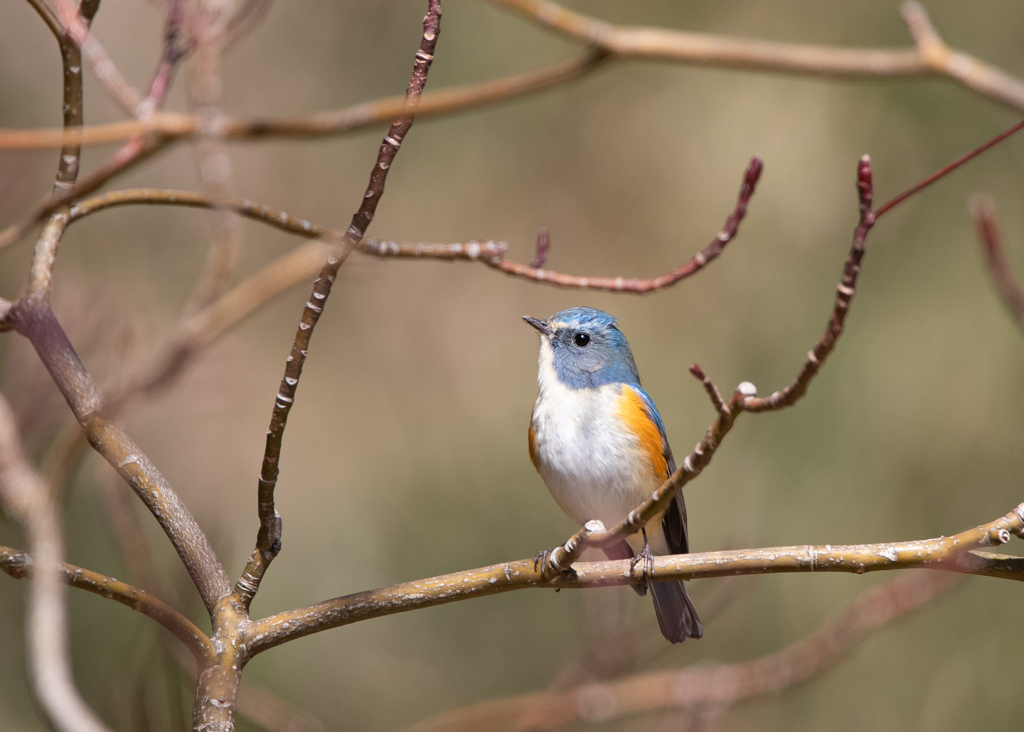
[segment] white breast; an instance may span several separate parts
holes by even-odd
[[[623,430],[621,422],[617,417],[620,386],[611,384],[592,389],[571,389],[560,382],[553,370],[550,345],[542,341],[539,374],[539,395],[532,415],[533,449],[538,470],[557,503],[579,525],[596,518],[609,527],[619,522],[658,487],[659,481],[651,475],[635,436]]]

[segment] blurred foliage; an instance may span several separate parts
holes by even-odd
[[[750,379],[766,394],[790,381],[825,322],[856,218],[855,165],[865,151],[875,162],[876,200],[882,201],[1009,125],[1015,116],[938,80],[834,82],[633,62],[610,66],[573,85],[480,111],[416,124],[398,159],[370,235],[411,241],[508,240],[514,258],[528,262],[538,227],[552,231],[551,268],[577,273],[652,276],[683,262],[712,238],[730,209],[749,155],[763,154],[766,170],[738,238],[710,268],[673,289],[643,298],[557,290],[503,277],[474,264],[350,260],[316,334],[285,443],[277,505],[284,518],[284,547],[252,608],[257,616],[358,590],[525,556],[564,540],[571,529],[526,457],[526,427],[535,395],[536,335],[518,319],[585,303],[617,314],[679,455],[698,440],[714,414],[686,366],[696,360],[723,388]],[[686,490],[694,550],[774,544],[867,542],[946,535],[1002,515],[1020,500],[1024,343],[987,280],[966,208],[970,193],[994,195],[1017,270],[1024,276],[1024,137],[1004,144],[888,215],[873,232],[846,335],[804,401],[787,413],[742,418],[707,472]],[[253,660],[245,675],[339,729],[392,730],[460,704],[544,687],[582,652],[590,610],[581,592],[508,594],[359,624],[289,644]],[[1016,585],[974,577],[959,592],[874,635],[838,668],[786,695],[745,704],[725,716],[722,730],[941,730],[1012,727],[1024,664]],[[128,428],[198,516],[232,575],[238,574],[256,534],[255,487],[267,420],[307,288],[301,286],[205,354],[173,393],[129,415]],[[209,236],[208,213],[134,206],[77,223],[65,237],[56,274],[56,309],[100,383],[148,363],[171,330],[203,263]],[[266,20],[226,59],[226,109],[233,115],[300,115],[402,91],[424,8],[418,0],[330,3],[294,0],[275,4]],[[151,623],[109,601],[71,593],[75,672],[87,700],[119,731],[180,729],[192,704]],[[909,45],[894,2],[603,2],[574,5],[608,20],[781,40],[870,46]],[[337,139],[234,144],[234,193],[324,224],[345,222],[358,202],[380,138],[376,130]],[[746,579],[700,641],[663,649],[642,668],[749,659],[796,640],[878,577],[800,575]],[[477,0],[449,0],[430,89],[528,69],[575,52],[575,46]],[[28,5],[10,0],[0,26],[0,126],[60,124],[60,61],[54,42]],[[926,7],[946,41],[1021,77],[1024,5],[1010,0],[931,0]],[[101,501],[94,456],[77,471],[65,505],[69,561],[117,576],[127,575]],[[154,7],[137,0],[104,0],[93,28],[129,79],[141,87],[155,62],[162,23]],[[22,642],[24,584],[0,577],[0,721],[11,732],[43,729],[26,692]],[[37,456],[69,416],[23,343],[3,337],[4,393],[19,398]],[[15,221],[49,190],[56,152],[0,153],[0,226]],[[199,187],[189,148],[177,147],[118,180],[117,186]],[[645,644],[658,633],[648,601],[622,589],[600,595]],[[243,275],[296,243],[283,234],[245,222]],[[188,598],[188,579],[154,522],[143,516],[159,565]],[[30,246],[6,254],[0,280],[6,297],[22,288]],[[87,76],[87,121],[119,119],[102,90]],[[715,580],[691,586],[698,608],[716,597]],[[21,545],[16,527],[0,520],[0,543]],[[88,148],[85,169],[105,159],[112,148]],[[649,717],[602,728],[651,729]],[[180,79],[167,108],[185,109]]]

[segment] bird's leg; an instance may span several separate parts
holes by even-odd
[[[645,590],[649,588],[650,577],[653,577],[653,556],[650,549],[645,526],[642,530],[644,541],[644,548],[639,554],[631,558],[630,563],[630,573],[632,577],[635,573],[635,566],[641,561],[643,561],[643,570],[644,586]]]
[[[536,553],[534,560],[534,566],[535,572],[538,568],[538,564],[541,574],[542,581],[548,580],[547,573],[551,552],[553,551],[544,549]]]

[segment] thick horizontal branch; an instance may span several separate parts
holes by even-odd
[[[809,635],[776,652],[751,661],[722,665],[705,665],[638,674],[611,681],[586,684],[566,691],[545,691],[487,701],[439,714],[409,728],[404,732],[457,732],[465,729],[474,732],[503,732],[550,729],[577,721],[606,722],[625,716],[704,705],[727,706],[749,698],[775,693],[806,682],[835,665],[872,631],[918,608],[958,584],[958,578],[939,573],[918,573],[866,590],[840,612]]]
[[[187,618],[166,603],[142,590],[110,577],[66,563],[60,563],[62,578],[68,585],[115,601],[154,620],[180,640],[200,663],[214,655],[209,637]],[[20,579],[28,577],[31,573],[34,564],[28,554],[8,547],[0,546],[0,569],[13,578]]]
[[[946,46],[931,25],[923,8],[916,2],[903,3],[902,15],[915,41],[915,48],[905,49],[851,48],[774,42],[648,27],[618,26],[575,12],[547,0],[492,0],[495,4],[509,8],[545,27],[606,52],[613,58],[653,58],[687,64],[762,72],[840,78],[940,76],[951,80],[968,90],[1002,105],[1024,111],[1024,83],[1004,72],[969,55]]]
[[[972,554],[965,560],[964,555],[974,549],[1000,545],[1024,532],[1024,502],[1002,518],[953,536],[917,541],[842,546],[838,545],[796,546],[699,553],[654,557],[653,573],[647,577],[633,571],[629,560],[598,562],[576,562],[569,570],[555,575],[545,574],[532,558],[395,585],[387,588],[357,593],[261,619],[245,631],[249,652],[253,655],[286,642],[321,631],[369,619],[452,602],[528,588],[572,588],[599,587],[660,581],[741,575],[810,572],[862,573],[914,568],[927,568],[1024,580],[1024,575],[1009,557]]]

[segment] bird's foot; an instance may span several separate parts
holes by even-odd
[[[552,554],[552,550],[543,549],[536,553],[534,560],[534,567],[535,571],[539,568],[542,581],[547,581],[551,554]]]
[[[650,580],[653,576],[654,570],[653,555],[650,549],[646,533],[646,529],[643,529],[644,543],[644,548],[640,553],[630,559],[630,575],[635,576],[636,565],[643,561],[642,577],[645,591],[649,588]]]

